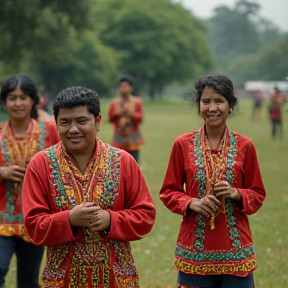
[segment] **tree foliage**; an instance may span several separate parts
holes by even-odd
[[[41,83],[44,84],[53,95],[66,86],[71,85],[84,85],[92,87],[105,94],[110,93],[112,77],[116,77],[118,69],[117,57],[112,49],[103,45],[98,39],[97,35],[95,32],[94,21],[91,17],[90,10],[95,1],[85,0],[78,1],[74,0],[68,2],[60,0],[23,0],[19,1],[15,0],[0,0],[1,5],[0,30],[1,43],[0,54],[0,60],[2,64],[6,66],[6,70],[14,74],[23,73],[30,75],[34,73],[34,77]],[[4,70],[4,75],[7,76]]]
[[[285,53],[287,54],[287,45],[285,51],[285,44],[287,40],[281,32],[269,21],[259,17],[260,5],[255,3],[244,0],[239,0],[234,7],[230,8],[225,6],[219,6],[214,11],[214,15],[208,22],[209,28],[208,39],[211,46],[216,64],[216,70],[230,75],[234,80],[236,86],[242,86],[246,80],[271,80],[284,79],[285,73],[288,74]]]
[[[100,38],[103,43],[113,48],[120,53],[120,71],[123,73],[128,73],[133,75],[142,87],[147,85],[151,96],[153,97],[161,92],[164,86],[174,81],[182,82],[198,74],[211,67],[212,60],[208,45],[204,37],[205,29],[203,22],[193,17],[189,11],[183,8],[180,4],[165,0],[148,0],[144,1],[138,0],[100,0],[97,5],[95,13],[100,33]]]

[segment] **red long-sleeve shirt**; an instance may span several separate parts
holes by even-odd
[[[77,178],[79,188],[90,186],[94,188],[91,196],[94,202],[98,202],[101,207],[108,210],[111,215],[111,224],[109,236],[104,236],[100,233],[91,233],[87,228],[78,228],[77,235],[73,234],[69,221],[69,210],[75,205],[82,204],[84,191],[80,191],[81,195],[77,195],[72,182],[68,180],[72,177],[62,163],[63,149],[60,143],[43,152],[37,153],[28,166],[23,185],[23,210],[26,229],[33,243],[39,245],[47,245],[47,261],[42,278],[45,287],[95,287],[114,287],[113,281],[117,282],[120,287],[127,287],[128,283],[138,283],[138,276],[130,249],[129,241],[140,239],[150,231],[154,223],[155,215],[155,208],[148,189],[139,167],[132,157],[126,152],[110,146],[97,139],[96,151],[91,161],[91,167],[98,167],[96,171],[86,171],[95,175],[93,182],[86,184],[89,174]],[[105,286],[107,281],[109,286]]]
[[[134,112],[132,116],[131,115],[132,133],[127,138],[122,136],[118,131],[120,120],[122,116],[119,113],[119,108],[121,105],[121,99],[117,99],[113,100],[110,104],[108,115],[109,121],[113,124],[114,128],[113,137],[111,145],[115,147],[120,148],[126,151],[135,151],[140,149],[140,146],[145,142],[140,132],[140,125],[143,121],[143,117],[142,100],[136,97],[132,96],[131,99],[134,105]]]
[[[184,134],[177,138],[173,146],[164,182],[160,192],[160,198],[167,208],[183,217],[175,251],[175,265],[178,270],[188,274],[208,275],[219,274],[230,274],[245,277],[257,267],[253,243],[247,216],[257,212],[265,197],[265,190],[263,185],[254,145],[250,139],[237,133],[228,131],[229,135],[228,151],[224,179],[241,192],[244,206],[240,207],[231,200],[226,199],[225,208],[225,213],[220,213],[215,220],[215,230],[210,229],[209,220],[204,216],[188,209],[189,204],[193,198],[203,198],[206,194],[206,179],[203,161],[203,154],[200,148],[201,143],[200,138],[204,131],[203,126],[200,130]]]

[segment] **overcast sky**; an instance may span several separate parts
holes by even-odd
[[[260,15],[274,23],[277,26],[284,31],[288,31],[288,0],[251,0],[251,2],[257,3],[261,5]],[[181,3],[192,11],[194,15],[200,18],[209,18],[212,14],[214,8],[218,6],[223,4],[232,8],[238,0],[180,0]]]

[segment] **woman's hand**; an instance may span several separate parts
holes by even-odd
[[[211,217],[214,216],[220,211],[221,207],[221,201],[220,201],[213,195],[208,195],[200,199],[196,198],[192,198],[192,200],[189,205],[189,208],[194,211],[198,213],[202,214],[207,217]]]
[[[233,187],[226,181],[219,181],[214,185],[213,194],[218,198],[220,198],[222,196],[229,199],[236,201],[240,201],[242,197],[241,193],[237,189]]]
[[[24,176],[26,169],[17,165],[11,165],[9,166],[4,166],[0,167],[0,179],[4,180],[5,181],[9,181],[18,183],[22,181],[23,181]]]

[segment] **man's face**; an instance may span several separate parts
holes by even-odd
[[[118,86],[119,91],[121,95],[127,95],[131,94],[133,90],[133,86],[132,86],[127,82],[120,82]]]
[[[58,115],[57,122],[57,128],[59,137],[61,141],[67,152],[73,155],[80,154],[86,154],[93,153],[95,146],[95,141],[97,134],[97,130],[99,127],[101,120],[101,114],[95,119],[94,115],[89,112],[87,106],[79,106],[81,107],[67,108],[61,108]]]

